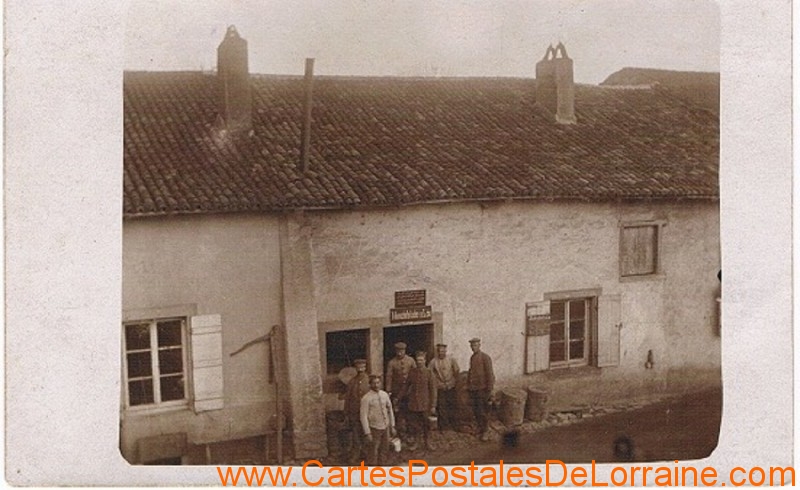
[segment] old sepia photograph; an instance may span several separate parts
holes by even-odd
[[[720,185],[720,16],[718,3],[704,0],[559,2],[555,1],[405,3],[352,1],[299,3],[237,2],[171,2],[130,1],[126,22],[123,94],[122,271],[119,394],[119,451],[132,465],[299,465],[314,459],[325,465],[393,465],[421,459],[432,465],[565,462],[570,463],[694,460],[708,457],[717,448],[722,412]]]

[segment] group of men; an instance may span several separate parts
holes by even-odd
[[[382,380],[380,375],[367,375],[367,362],[364,358],[354,361],[356,375],[349,381],[345,394],[345,414],[352,437],[351,462],[356,463],[364,459],[368,465],[388,464],[390,438],[400,435],[412,451],[422,445],[425,450],[434,450],[429,438],[430,418],[436,417],[439,430],[455,430],[457,425],[456,408],[457,399],[456,385],[460,370],[457,361],[447,354],[447,344],[436,344],[436,357],[426,364],[426,352],[418,351],[413,358],[406,354],[407,345],[401,341],[394,345],[396,354],[388,363],[386,370],[386,392],[382,388]],[[471,405],[478,427],[479,438],[484,441],[488,440],[488,408],[495,381],[491,357],[481,351],[481,339],[475,337],[469,341],[473,354],[470,359],[467,383]]]

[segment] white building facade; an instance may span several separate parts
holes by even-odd
[[[126,74],[122,346],[121,451],[132,463],[248,462],[225,453],[227,442],[264,438],[273,455],[277,446],[298,459],[326,454],[326,412],[340,409],[338,372],[356,358],[367,357],[371,372],[381,372],[396,340],[432,354],[435,343],[446,342],[461,366],[469,366],[468,338],[483,337],[483,350],[493,357],[498,388],[536,386],[549,391],[551,409],[706,388],[720,383],[718,137],[718,115],[683,102],[656,88],[624,89],[574,86],[571,61],[562,47],[549,51],[537,67],[537,82],[512,79],[326,79],[252,76],[247,73],[247,44],[232,29],[221,46],[219,74],[171,73]]]

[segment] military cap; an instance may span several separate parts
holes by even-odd
[[[480,343],[481,341],[482,340],[478,337],[474,337],[468,341],[470,342],[468,343]]]
[[[440,343],[435,345],[437,346],[435,347],[440,348],[447,348],[447,344]]]
[[[395,349],[405,349],[407,348],[407,344],[403,342],[398,342],[394,344]]]
[[[417,351],[415,354],[415,358],[422,357],[426,357],[427,355],[428,354],[424,351]]]
[[[377,374],[370,374],[369,376],[369,380],[371,381],[374,379],[382,379],[382,376]]]
[[[355,365],[360,364],[366,365],[367,363],[368,362],[364,359],[357,359],[353,361],[354,366]]]

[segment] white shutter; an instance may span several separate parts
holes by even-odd
[[[526,304],[526,342],[527,356],[525,369],[526,373],[530,373],[549,369],[549,359],[550,337],[549,331],[550,315],[550,301],[540,301]]]
[[[191,356],[194,404],[194,412],[222,409],[224,404],[223,375],[222,348],[222,327],[220,314],[202,315],[191,317]]]
[[[603,295],[599,297],[598,314],[598,358],[597,363],[598,367],[618,366],[620,361],[620,328],[622,327],[621,320],[621,299],[619,295]]]
[[[528,353],[526,373],[530,373],[549,369],[549,352],[550,336],[549,335],[537,336],[526,336],[526,338]]]

